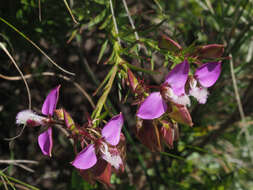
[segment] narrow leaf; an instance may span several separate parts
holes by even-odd
[[[108,42],[108,40],[106,40],[103,44],[100,51],[97,62],[97,65],[101,60],[101,59],[103,56],[107,46]]]

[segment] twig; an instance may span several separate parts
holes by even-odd
[[[78,43],[77,38],[76,40],[78,44],[79,48],[77,48],[77,50],[80,60],[82,61],[85,68],[85,70],[89,76],[96,85],[99,86],[100,82],[96,77],[91,68],[89,65],[88,61],[81,50],[81,45],[82,44]]]
[[[22,190],[31,190],[31,189],[19,184],[13,183],[12,182],[13,185]],[[2,176],[1,177],[0,183],[1,182],[4,184],[5,188],[5,190],[8,190],[8,188],[6,185],[5,187],[6,183]]]
[[[130,168],[128,164],[126,162],[125,166],[125,170],[127,174],[129,180],[129,184],[132,185],[134,184],[133,179],[133,175]]]
[[[239,111],[241,119],[243,125],[242,130],[245,134],[246,139],[248,146],[250,157],[253,164],[253,152],[251,151],[250,142],[250,136],[247,127],[245,116],[243,108],[240,97],[237,84],[236,79],[234,72],[234,66],[232,54],[230,54],[231,59],[230,60],[230,68],[231,74],[233,85],[235,95]],[[240,136],[240,133],[239,134]]]
[[[39,51],[55,66],[62,71],[66,73],[74,76],[75,74],[66,70],[60,66],[49,57],[38,45],[31,40],[23,33],[16,28],[11,24],[4,19],[0,17],[0,21],[4,22],[7,25],[20,35],[29,42]]]
[[[63,0],[66,7],[71,16],[72,19],[75,24],[79,24],[77,20],[75,18],[71,10],[71,9],[68,4],[66,0]]]
[[[0,160],[0,163],[12,164],[17,163],[22,163],[35,164],[39,164],[39,162],[38,161],[30,160]]]
[[[15,61],[6,48],[3,43],[0,42],[0,46],[10,59],[18,71],[21,76],[21,78],[24,82],[27,90],[28,96],[28,100],[29,104],[28,106],[30,110],[31,108],[31,96],[29,87],[25,78],[22,72],[19,68]]]
[[[8,141],[12,141],[21,136],[23,132],[26,127],[26,125],[23,125],[22,129],[20,133],[14,137],[8,138],[4,138],[4,140]],[[1,74],[0,73],[0,75],[1,75]]]
[[[19,167],[29,172],[34,173],[34,170],[28,167],[23,164],[21,164],[13,163],[12,165]]]
[[[24,188],[31,190],[39,190],[39,188],[37,188],[31,185],[25,183],[13,177],[5,175],[1,170],[0,172],[0,176],[1,176],[7,180],[5,181],[9,181],[8,182],[12,187],[14,190],[15,188],[13,185],[13,184],[21,189],[20,187],[22,186],[24,190]]]
[[[39,20],[41,23],[41,2],[42,1],[38,0],[38,4],[39,12]]]
[[[231,74],[233,85],[235,95],[239,111],[240,115],[241,118],[244,123],[245,123],[245,116],[242,105],[240,98],[240,97],[237,84],[236,82],[236,78],[234,73],[233,58],[231,54],[230,55],[231,59],[230,60],[230,68]]]
[[[113,20],[116,34],[117,34],[117,37],[119,45],[121,44],[121,41],[119,37],[119,32],[116,20],[114,11],[113,7],[112,0],[110,0],[110,6]]]
[[[86,97],[90,104],[91,104],[92,108],[95,108],[95,105],[93,101],[87,92],[76,82],[75,82],[70,78],[60,74],[56,74],[52,72],[42,72],[44,73],[34,74],[30,74],[24,75],[24,78],[28,79],[33,77],[46,76],[55,76],[63,79],[67,81],[72,82],[75,87],[80,90],[82,94]],[[18,76],[8,76],[0,74],[0,78],[2,78],[6,80],[13,80],[13,81],[17,80],[21,80],[22,79]]]
[[[5,190],[8,190],[8,187],[5,180],[4,180],[3,176],[0,176],[1,180],[4,185]]]
[[[126,11],[128,18],[132,28],[134,31],[135,37],[138,42],[139,40],[140,39],[138,34],[136,30],[136,28],[134,24],[134,22],[130,14],[127,4],[125,0],[122,0],[124,5],[124,7]],[[139,49],[140,47],[140,45],[138,44]]]
[[[70,134],[68,133],[66,129],[65,129],[59,125],[55,125],[55,127],[61,131],[66,137],[69,137]],[[70,138],[69,139],[70,142],[73,146],[74,144],[74,140]]]
[[[17,166],[24,169],[25,170],[26,170],[33,173],[34,171],[34,170],[24,165],[24,163],[27,164],[38,164],[38,163],[37,161],[29,160],[0,160],[0,164],[9,164]]]

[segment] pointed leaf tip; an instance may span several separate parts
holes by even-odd
[[[148,96],[140,106],[140,107],[137,113],[137,117],[141,118],[142,119],[152,120],[153,119],[158,118],[165,113],[167,109],[167,105],[165,101],[163,100],[161,95],[160,92],[153,92]]]
[[[96,156],[94,144],[89,144],[86,148],[81,151],[71,163],[75,168],[81,169],[83,170],[88,169],[94,166],[97,162],[97,158]]]
[[[49,127],[48,130],[47,130],[39,135],[38,139],[38,143],[43,154],[51,157],[51,155],[53,144],[52,133],[52,129],[53,128]]]
[[[42,108],[42,112],[44,115],[48,115],[52,116],[56,107],[58,100],[59,94],[59,90],[61,85],[58,85],[57,87],[50,91],[50,92],[47,96],[43,104]]]
[[[118,144],[120,139],[121,130],[123,125],[124,119],[122,113],[120,113],[120,114],[113,117],[111,119],[104,127],[102,130],[102,135],[108,143],[114,146]]]

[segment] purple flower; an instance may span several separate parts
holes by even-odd
[[[79,169],[84,170],[88,169],[94,166],[97,162],[97,154],[101,155],[102,158],[117,169],[123,164],[122,160],[118,151],[116,147],[115,146],[119,144],[121,131],[123,124],[123,116],[121,112],[120,114],[113,117],[105,126],[102,130],[102,138],[98,141],[99,143],[94,144],[90,144],[84,149],[80,152],[78,154],[75,159],[71,163],[73,166]]]
[[[59,91],[60,85],[57,86],[57,87],[50,91],[45,100],[42,107],[42,112],[43,114],[49,116],[47,117],[52,117],[53,114],[57,104],[59,95]],[[38,143],[41,150],[43,154],[51,157],[52,147],[53,147],[52,132],[52,128],[50,125],[49,128],[44,132],[39,135],[38,139]]]
[[[57,86],[57,87],[50,91],[50,92],[46,98],[43,104],[42,108],[42,112],[44,115],[51,116],[53,115],[55,108],[56,110],[57,101],[58,103],[59,91],[60,85]]]
[[[51,157],[51,154],[53,145],[52,132],[52,128],[50,127],[49,126],[48,130],[47,130],[39,135],[38,140],[39,146],[41,150],[44,155],[47,155]]]
[[[53,146],[52,133],[51,122],[51,118],[53,115],[58,101],[60,85],[57,86],[57,87],[50,91],[43,104],[42,109],[42,114],[46,115],[44,116],[40,116],[30,110],[24,110],[18,113],[16,117],[16,123],[18,124],[22,124],[32,126],[48,126],[48,128],[46,131],[39,135],[38,139],[38,143],[41,149],[41,150],[44,155],[51,156],[52,146]]]
[[[190,88],[189,95],[190,95],[196,98],[199,103],[204,104],[205,104],[209,93],[208,92],[207,88],[213,86],[218,79],[220,75],[221,71],[221,62],[209,62],[211,63],[206,63],[204,64],[196,70],[196,71],[193,78],[191,78],[190,83]]]
[[[189,65],[187,60],[186,60],[181,63],[175,66],[168,74],[162,86],[161,92],[154,92],[149,95],[140,106],[140,107],[137,113],[137,116],[142,119],[152,120],[153,119],[158,118],[165,113],[167,109],[167,105],[166,101],[170,101],[173,102],[177,104],[186,105],[190,105],[190,101],[188,96],[185,93],[185,85],[188,77],[189,69]]]

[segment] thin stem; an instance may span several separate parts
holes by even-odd
[[[239,111],[239,112],[243,126],[243,128],[242,130],[245,134],[246,140],[249,147],[248,146],[250,157],[250,158],[253,164],[253,152],[251,151],[250,140],[250,136],[248,131],[246,122],[245,115],[242,104],[240,97],[238,88],[235,75],[234,72],[234,66],[232,54],[230,54],[231,59],[230,60],[230,68],[231,74],[233,85],[235,95]]]
[[[8,190],[8,187],[5,180],[4,180],[3,176],[0,176],[1,180],[4,185],[5,190]]]
[[[55,125],[55,127],[61,131],[66,137],[70,137],[68,136],[70,135],[67,130],[60,125]],[[73,146],[74,144],[74,140],[70,138],[69,139],[70,142]]]
[[[130,14],[127,4],[125,0],[122,0],[124,5],[124,7],[126,11],[128,18],[132,28],[134,31],[135,37],[138,42],[140,38],[139,37],[138,32],[137,34],[136,28],[134,24],[134,22]],[[140,48],[140,46],[138,43],[138,48]]]
[[[29,103],[28,108],[31,109],[31,95],[29,87],[25,78],[22,72],[19,68],[15,61],[6,48],[3,43],[0,42],[0,46],[10,59],[18,71],[21,76],[21,77],[25,84],[28,95],[28,101]]]
[[[41,20],[41,2],[42,1],[38,0],[38,4],[39,14],[39,20],[41,23],[42,18]]]
[[[26,125],[23,125],[22,129],[20,133],[14,137],[8,138],[4,138],[4,140],[8,141],[12,141],[16,139],[17,138],[19,138],[22,134],[24,130],[26,127]]]
[[[28,160],[0,160],[0,163],[12,164],[15,163],[21,163],[34,164],[38,164],[38,161]]]
[[[81,91],[81,92],[87,99],[91,105],[94,110],[95,106],[95,105],[92,99],[86,91],[76,82],[75,82],[70,78],[60,74],[56,74],[52,72],[42,72],[44,73],[34,74],[30,74],[24,75],[25,80],[26,78],[28,79],[33,77],[46,76],[55,76],[63,79],[67,81],[72,82],[75,87]],[[0,74],[0,78],[2,78],[6,80],[20,80],[22,79],[18,76],[12,76],[14,77],[7,76]]]
[[[72,19],[75,24],[79,24],[77,20],[75,18],[71,10],[71,9],[68,4],[66,0],[63,0],[66,7],[71,16]]]
[[[119,37],[119,32],[116,20],[114,11],[113,7],[112,0],[110,0],[110,6],[113,20],[115,31],[117,35],[117,39],[120,46],[121,42],[121,41]]]
[[[17,179],[6,175],[0,170],[0,176],[4,176],[3,177],[14,182],[22,185],[31,189],[32,190],[39,190],[39,188],[37,188],[31,185],[25,183]]]
[[[90,76],[92,80],[98,87],[100,83],[100,82],[96,77],[89,65],[88,61],[84,55],[83,54],[81,50],[81,46],[79,42],[78,44],[79,48],[77,48],[78,54],[80,58],[81,62],[82,61],[85,68],[85,70],[89,76],[89,78]],[[76,41],[78,42],[77,39]]]
[[[42,49],[31,40],[23,33],[21,32],[16,28],[4,19],[0,17],[0,21],[4,22],[7,25],[20,35],[33,45],[36,49],[42,53],[52,64],[62,71],[66,73],[74,76],[75,74],[66,70],[61,67],[48,56]]]

